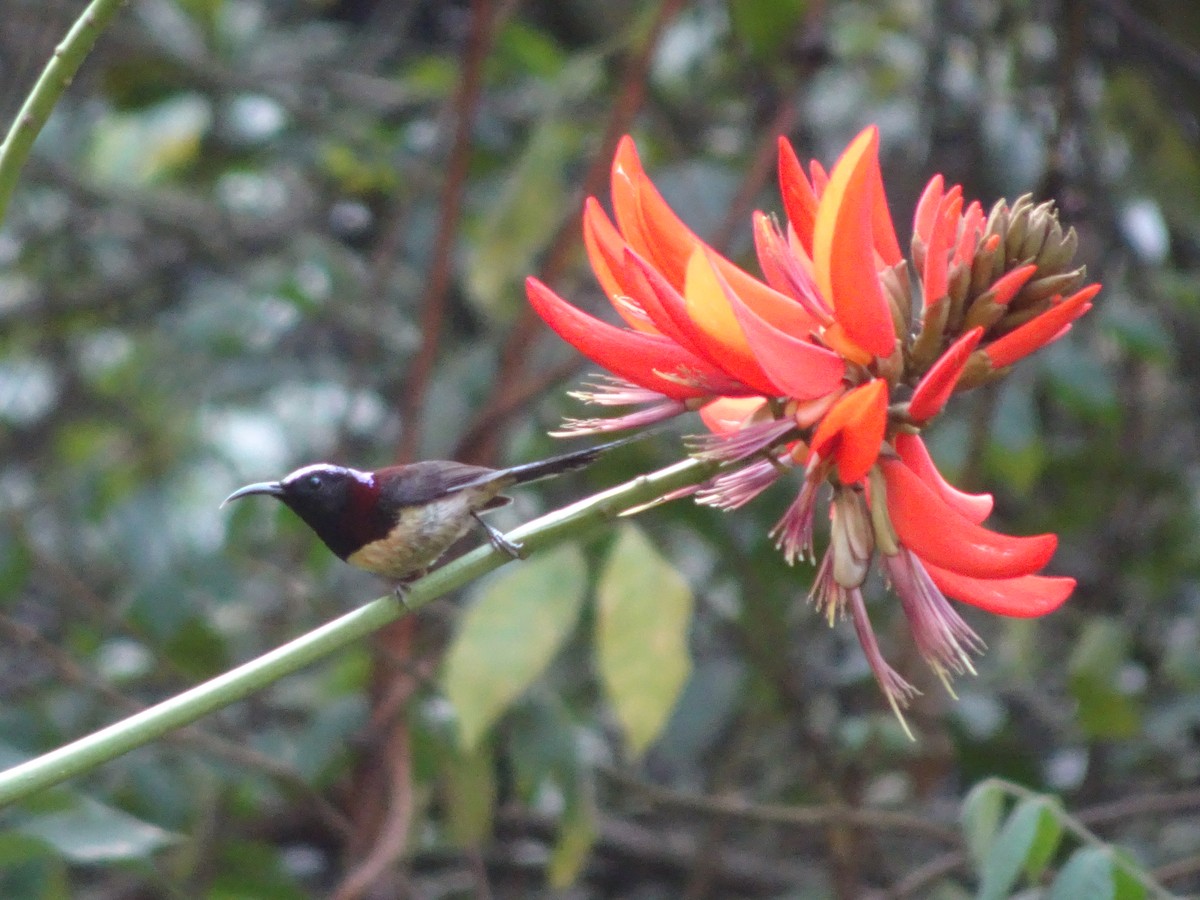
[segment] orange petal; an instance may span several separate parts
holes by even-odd
[[[993,368],[1002,368],[1011,364],[1037,350],[1061,336],[1073,321],[1087,312],[1091,307],[1091,301],[1102,288],[1099,283],[1088,286],[984,348],[986,354]]]
[[[972,262],[980,233],[984,224],[984,218],[982,208],[978,201],[972,201],[962,215],[957,246],[953,258],[955,262],[964,265],[968,265]]]
[[[872,214],[872,228],[874,248],[884,266],[891,267],[899,263],[903,259],[888,205],[880,167],[877,157],[871,167],[874,199]]]
[[[1058,608],[1070,595],[1077,584],[1074,578],[1031,575],[1000,579],[985,579],[973,578],[926,563],[925,567],[935,585],[947,596],[999,615],[1026,618],[1041,616]]]
[[[798,158],[786,137],[780,136],[778,140],[778,178],[787,218],[806,253],[811,259],[812,253],[813,229],[818,207],[818,200]]]
[[[629,273],[641,278],[645,285],[638,290],[648,295],[644,303],[649,312],[656,302],[666,314],[683,344],[724,372],[733,380],[744,386],[743,390],[720,392],[742,394],[750,392],[772,395],[778,394],[778,389],[763,372],[753,355],[720,287],[701,253],[696,254],[707,271],[709,284],[705,285],[702,270],[687,275],[689,297],[682,297],[659,271],[635,254],[627,250],[626,259]]]
[[[945,351],[922,377],[916,386],[909,404],[909,416],[918,424],[923,423],[940,413],[953,391],[971,355],[983,334],[983,327],[976,327],[962,335]]]
[[[943,200],[933,224],[928,240],[922,276],[923,295],[926,308],[947,294],[948,280],[949,249],[953,224],[949,216],[944,214],[946,204],[950,197],[949,193]]]
[[[882,443],[887,417],[887,383],[882,379],[874,379],[846,393],[820,422],[810,444],[810,465],[815,456],[825,460],[833,456],[837,462],[839,479],[844,484],[852,484],[864,478],[877,460]]]
[[[936,466],[923,440],[916,434],[898,433],[891,442],[901,459],[914,472],[948,504],[973,523],[981,524],[993,510],[993,497],[989,494],[972,494],[957,489],[945,480]]]
[[[916,205],[913,227],[915,234],[928,244],[933,227],[942,200],[944,180],[942,174],[937,174],[929,181]]]
[[[765,374],[777,388],[777,393],[802,401],[814,400],[835,390],[841,383],[846,366],[840,355],[789,333],[776,327],[758,314],[735,292],[720,272],[714,269],[719,283],[753,354]]]
[[[759,280],[734,264],[700,241],[697,246],[702,249],[710,264],[727,280],[730,287],[745,304],[765,320],[781,330],[798,337],[805,337],[817,330],[819,323],[799,302]]]
[[[646,316],[638,315],[630,309],[631,292],[624,279],[624,249],[627,245],[594,196],[585,201],[583,220],[583,235],[585,247],[593,272],[609,300],[628,325],[637,330],[655,334],[656,330]],[[618,303],[618,297],[627,298]]]
[[[815,195],[820,199],[828,185],[829,179],[829,175],[819,161],[815,159],[810,161],[809,169],[810,175],[810,179]]]
[[[785,239],[772,219],[757,210],[752,217],[756,250],[760,265],[768,282],[773,288],[789,297],[799,304],[812,323],[808,328],[815,329],[818,325],[828,325],[833,321],[832,311],[820,293],[812,274],[811,260],[794,250],[795,245]],[[801,333],[794,327],[783,329],[795,334]]]
[[[1024,286],[1037,271],[1037,266],[1032,263],[1013,269],[992,283],[988,290],[992,293],[992,301],[997,304],[1002,305],[1008,304]]]
[[[619,142],[612,168],[612,196],[616,218],[622,234],[631,246],[658,269],[677,290],[683,291],[687,263],[698,238],[674,213],[644,172],[632,138],[626,135]]]
[[[715,434],[728,434],[740,431],[746,421],[759,412],[769,402],[763,397],[721,397],[701,407],[699,414],[706,427]]]
[[[1057,538],[1053,533],[1027,537],[1014,537],[991,531],[971,521],[946,502],[903,462],[897,459],[884,459],[880,462],[887,485],[887,509],[893,525],[903,544],[928,563],[974,578],[1012,578],[1035,573],[1046,565],[1056,549]]]
[[[526,278],[526,295],[534,309],[553,330],[587,357],[627,380],[675,399],[683,399],[720,394],[746,393],[743,388],[714,366],[665,337],[616,327],[585,313],[563,300],[537,279]]]
[[[889,356],[896,342],[892,318],[877,276],[873,243],[873,213],[875,206],[875,173],[877,166],[878,131],[870,126],[854,140],[837,162],[821,199],[814,228],[813,253],[816,279],[824,296],[831,300],[838,320],[848,337],[865,351],[875,356]]]

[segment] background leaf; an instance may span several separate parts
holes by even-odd
[[[602,570],[597,591],[598,603],[596,642],[601,676],[632,753],[639,756],[661,731],[690,672],[692,664],[686,643],[693,610],[693,596],[687,583],[671,565],[659,555],[640,530],[632,524],[623,524]]]
[[[178,837],[161,828],[88,798],[80,798],[73,808],[36,817],[17,826],[22,833],[43,840],[67,859],[79,863],[95,864],[120,860],[142,859],[175,842]]]
[[[576,626],[584,594],[585,565],[579,549],[568,544],[501,570],[475,590],[447,655],[442,685],[457,713],[461,740],[465,751],[472,750],[489,727],[545,669]]]

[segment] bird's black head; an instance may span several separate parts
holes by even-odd
[[[255,483],[233,492],[222,504],[250,495],[259,494],[274,496],[291,508],[339,558],[345,559],[368,542],[380,537],[377,510],[378,489],[372,473],[322,463],[304,467],[289,474],[279,481]]]

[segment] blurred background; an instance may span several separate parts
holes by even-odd
[[[888,658],[923,691],[910,716],[918,741],[905,739],[874,682],[847,622],[831,629],[805,605],[812,569],[787,567],[766,536],[796,490],[784,483],[732,515],[675,502],[514,575],[495,577],[180,733],[0,814],[0,895],[8,897],[959,897],[973,894],[980,878],[957,825],[965,794],[990,775],[1056,794],[1076,819],[1180,894],[1200,890],[1200,548],[1196,539],[1200,406],[1200,6],[1145,0],[792,0],[443,2],[439,0],[133,0],[102,37],[40,138],[0,233],[0,764],[42,753],[247,660],[381,593],[382,585],[338,562],[280,505],[262,500],[217,510],[231,489],[321,459],[367,468],[426,456],[500,465],[562,450],[545,432],[586,408],[565,395],[590,369],[527,310],[521,282],[533,273],[586,309],[604,305],[581,252],[578,213],[587,192],[607,203],[608,166],[617,137],[632,132],[650,175],[689,226],[754,272],[749,213],[782,210],[773,176],[777,135],[828,164],[864,124],[879,123],[885,184],[903,243],[918,192],[936,171],[985,204],[1027,193],[1056,202],[1080,236],[1080,260],[1105,287],[1092,314],[999,386],[957,398],[930,437],[934,456],[957,484],[997,494],[996,529],[1061,534],[1052,570],[1081,582],[1069,604],[1044,620],[1009,621],[965,611],[990,648],[950,699],[916,654],[899,608],[878,584],[868,600]],[[5,126],[82,3],[2,0],[0,50]],[[618,451],[586,473],[530,489],[494,521],[505,528],[683,455],[672,432]],[[654,710],[640,721],[621,678],[649,662],[675,674],[645,689]],[[512,694],[468,714],[472,679],[508,680]],[[626,577],[645,622],[604,613]],[[473,612],[489,601],[516,613],[491,630]],[[663,659],[637,650],[649,633],[666,640]]]

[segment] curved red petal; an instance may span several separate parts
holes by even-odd
[[[1102,288],[1099,283],[1088,286],[984,348],[986,354],[993,368],[1003,368],[1046,345],[1061,336],[1072,322],[1087,312],[1091,307],[1091,301]]]
[[[877,165],[878,131],[870,126],[856,138],[838,160],[821,197],[814,229],[813,252],[816,279],[824,295],[832,300],[838,322],[852,341],[868,353],[882,358],[890,355],[896,342],[893,320],[878,278],[875,260],[873,221],[875,202],[875,172]]]
[[[1028,264],[1013,269],[996,280],[988,289],[992,296],[992,302],[1002,306],[1009,303],[1037,271],[1037,266],[1033,264]]]
[[[962,215],[957,245],[953,257],[954,262],[961,265],[968,265],[973,261],[975,250],[984,222],[982,207],[978,201],[972,201]]]
[[[777,388],[779,393],[803,401],[812,400],[825,395],[839,387],[845,370],[845,363],[838,354],[788,333],[770,323],[751,308],[732,287],[719,271],[718,280],[743,332],[753,354],[763,371]]]
[[[659,331],[686,349],[707,359],[707,354],[701,346],[707,339],[694,325],[687,316],[683,298],[651,264],[626,245],[624,251],[626,288],[636,299]],[[675,309],[683,311],[676,313],[665,307],[663,297]],[[656,280],[652,285],[646,272],[654,272]],[[677,323],[678,317],[687,327],[682,329]]]
[[[645,317],[634,314],[629,308],[630,300],[641,306],[628,287],[624,271],[624,250],[627,245],[595,197],[588,197],[585,202],[583,221],[583,237],[586,251],[592,270],[609,300],[628,325],[636,330],[653,333],[657,330]]]
[[[937,468],[922,438],[915,434],[899,433],[891,441],[894,448],[906,465],[914,472],[948,504],[973,523],[980,524],[990,515],[994,502],[991,494],[973,494],[962,491],[947,482]]]
[[[743,386],[741,390],[720,392],[744,394],[748,391],[776,396],[778,389],[762,370],[749,347],[722,293],[720,300],[725,307],[724,311],[704,306],[695,296],[683,297],[650,263],[628,250],[626,256],[629,273],[643,280],[645,287],[639,290],[647,294],[645,305],[649,312],[655,300],[670,319],[683,344],[724,372],[728,378]]]
[[[792,146],[786,137],[780,136],[778,140],[778,176],[785,212],[797,238],[807,254],[812,257],[813,231],[818,205],[817,197]]]
[[[928,183],[919,199],[915,210],[913,227],[915,235],[928,244],[932,230],[942,200],[944,180],[942,174],[936,174]]]
[[[1012,578],[1035,573],[1048,563],[1057,545],[1057,535],[1045,534],[1028,537],[1014,537],[991,531],[971,521],[946,502],[903,462],[897,459],[885,459],[880,462],[887,485],[887,509],[893,525],[903,544],[927,562],[975,578]]]
[[[526,293],[532,307],[552,329],[586,356],[616,374],[638,385],[658,392],[673,399],[683,399],[729,393],[744,393],[744,389],[734,383],[722,372],[666,337],[616,327],[583,312],[565,301],[535,278],[526,278]]]
[[[888,205],[880,167],[877,157],[871,167],[871,179],[873,183],[874,201],[872,211],[872,231],[874,248],[884,266],[891,267],[899,263],[903,258]]]
[[[783,331],[799,337],[807,336],[818,328],[818,321],[797,301],[754,277],[700,241],[697,245],[703,249],[710,265],[726,279],[729,286],[745,304],[766,321]]]
[[[1032,575],[1001,579],[982,579],[965,576],[925,562],[925,567],[934,583],[946,596],[978,607],[990,613],[1012,617],[1029,618],[1045,615],[1061,606],[1074,590],[1076,583],[1074,578]]]
[[[949,216],[944,214],[945,203],[951,198],[948,193],[944,198],[932,225],[926,250],[922,279],[924,301],[927,307],[946,295],[948,283],[949,246],[953,224]]]
[[[677,290],[683,291],[687,263],[698,238],[676,215],[645,173],[632,138],[627,135],[619,141],[612,168],[612,195],[615,214],[622,233],[631,246],[658,269]]]
[[[983,327],[976,327],[959,337],[934,363],[916,385],[909,406],[909,414],[915,423],[923,423],[940,413],[953,391],[971,355],[983,334]]]

